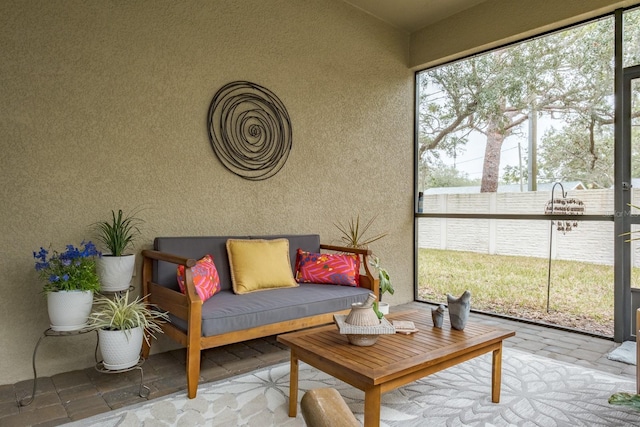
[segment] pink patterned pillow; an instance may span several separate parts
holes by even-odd
[[[298,249],[296,261],[296,280],[301,283],[309,283],[328,284],[345,285],[359,287],[359,281],[360,259],[357,254],[331,254],[311,253]]]
[[[219,276],[211,255],[206,255],[195,264],[191,269],[194,283],[196,291],[203,302],[215,295],[221,288]],[[183,294],[186,293],[185,282],[185,266],[179,265],[177,269],[177,278],[180,289]]]

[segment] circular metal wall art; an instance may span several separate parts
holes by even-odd
[[[236,175],[249,180],[262,180],[272,177],[284,166],[292,146],[292,131],[289,116],[284,105],[276,95],[262,86],[247,81],[235,81],[227,84],[216,93],[210,105],[208,117],[209,138],[214,152],[223,165]]]

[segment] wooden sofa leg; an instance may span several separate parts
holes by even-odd
[[[199,380],[200,368],[200,364],[201,352],[199,348],[193,348],[187,347],[187,354],[186,366],[187,374],[187,382],[188,398],[192,399],[196,397]]]

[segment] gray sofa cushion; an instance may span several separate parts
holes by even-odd
[[[310,316],[349,309],[352,303],[365,301],[370,292],[367,288],[319,284],[302,284],[298,287],[282,289],[273,289],[238,295],[229,290],[222,291],[205,302],[202,308],[202,336],[209,336]],[[186,321],[172,316],[171,320],[173,324],[186,331]]]
[[[222,290],[232,290],[230,270],[226,247],[226,241],[231,238],[236,239],[268,239],[287,238],[289,242],[289,247],[292,271],[295,275],[295,268],[296,252],[298,248],[311,252],[320,252],[320,237],[316,234],[309,235],[280,235],[258,236],[208,236],[186,237],[157,237],[154,241],[154,249],[160,251],[198,260],[207,254],[212,255],[220,278]],[[175,290],[179,290],[176,277],[176,265],[161,261],[154,264],[154,282]]]

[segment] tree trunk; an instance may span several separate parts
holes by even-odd
[[[494,121],[492,119],[489,123],[487,133],[487,140],[484,159],[482,180],[480,193],[489,192],[497,192],[499,176],[499,170],[501,154],[501,147],[505,137],[496,126]]]

